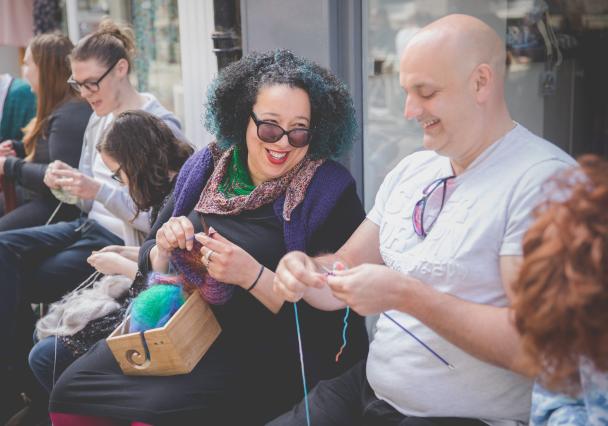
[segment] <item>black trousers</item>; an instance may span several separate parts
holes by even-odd
[[[487,425],[478,419],[439,417],[433,418],[408,417],[400,413],[384,401],[376,398],[366,378],[366,361],[364,360],[339,377],[330,380],[322,381],[311,391],[308,398],[311,424],[315,426],[336,426],[340,425],[357,426],[470,426]],[[267,426],[307,426],[306,415],[304,400],[290,411],[267,424]]]

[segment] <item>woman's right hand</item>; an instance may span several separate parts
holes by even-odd
[[[13,144],[12,140],[6,140],[0,143],[0,156],[6,157],[11,156],[16,156],[16,153],[12,145]]]
[[[55,174],[55,171],[60,169],[71,168],[70,166],[64,163],[59,160],[56,160],[48,164],[43,180],[43,181],[49,188],[54,189],[60,189],[61,187],[59,183],[60,177]]]
[[[192,222],[184,216],[170,218],[156,233],[156,245],[161,255],[168,257],[172,250],[178,248],[185,249],[189,251],[192,250],[194,242],[194,228]]]

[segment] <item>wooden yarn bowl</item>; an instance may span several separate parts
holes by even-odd
[[[149,352],[149,358],[146,357],[141,333],[137,332],[133,333],[123,334],[123,330],[128,330],[130,316],[106,339],[107,343],[120,367],[125,375],[166,376],[190,373],[222,331],[221,328],[208,304],[204,301],[198,292],[194,292],[163,327],[148,330],[143,333]]]

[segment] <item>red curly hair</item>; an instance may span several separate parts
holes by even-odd
[[[515,325],[522,336],[522,343],[531,368],[538,372],[542,383],[550,388],[572,390],[578,386],[578,364],[581,356],[590,359],[600,371],[608,370],[608,162],[590,155],[579,158],[579,167],[561,174],[550,181],[547,187],[552,189],[551,199],[536,210],[536,220],[525,236],[523,244],[524,259],[519,278],[514,287],[514,301],[513,305]]]

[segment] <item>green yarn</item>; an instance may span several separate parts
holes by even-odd
[[[229,165],[224,178],[219,187],[221,193],[228,198],[249,195],[255,188],[246,166],[243,161],[240,154],[240,148],[237,144],[233,150],[232,159]]]
[[[130,332],[140,331],[160,327],[166,324],[172,316],[185,302],[185,296],[180,286],[160,284],[151,287],[139,294],[133,302],[131,313]]]

